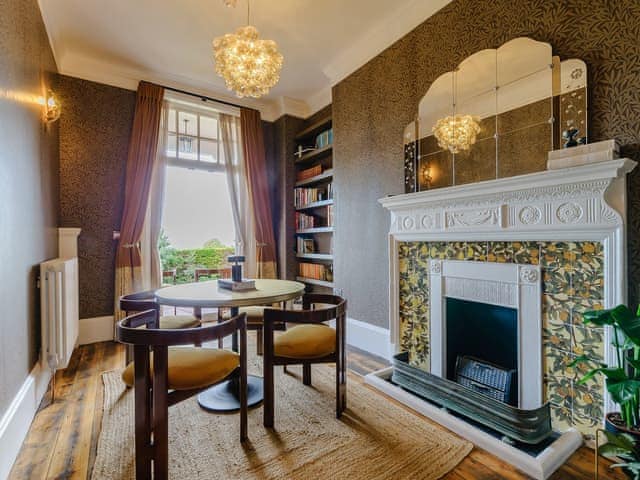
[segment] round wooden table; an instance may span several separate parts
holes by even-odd
[[[299,297],[304,293],[305,285],[294,281],[265,279],[256,279],[256,289],[240,292],[219,288],[216,280],[171,286],[159,289],[155,294],[158,303],[162,305],[197,308],[231,308],[231,315],[237,315],[239,307],[265,305],[291,300]],[[233,411],[239,409],[238,388],[237,382],[228,381],[216,385],[199,394],[198,401],[201,407],[213,411]],[[250,375],[248,379],[248,390],[247,395],[249,406],[255,406],[263,400],[263,378]],[[233,335],[233,349],[237,351],[237,334]]]

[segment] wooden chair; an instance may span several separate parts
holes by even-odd
[[[303,364],[303,383],[311,386],[311,365],[319,363],[336,363],[336,418],[340,417],[346,407],[346,301],[339,296],[318,294],[304,294],[303,299],[303,310],[280,310],[268,308],[264,309],[264,426],[270,428],[274,427],[274,366],[280,365]],[[278,323],[287,323],[298,324],[274,339],[274,326]],[[335,329],[324,323],[335,319]],[[311,310],[315,305],[320,308]]]
[[[218,278],[231,278],[231,267],[221,267],[219,268],[196,268],[194,271],[195,282],[199,282],[201,277],[212,277],[214,276]]]
[[[125,369],[122,375],[124,383],[135,388],[135,459],[137,480],[152,478],[163,480],[168,479],[168,407],[186,399],[213,385],[229,379],[238,379],[240,386],[240,442],[247,440],[247,383],[246,316],[242,314],[216,325],[193,329],[180,329],[164,330],[158,328],[159,319],[157,309],[152,309],[127,317],[117,324],[116,340],[134,347],[134,362]],[[189,347],[169,348],[178,345],[186,345],[224,338],[236,332],[240,333],[240,354],[226,350]]]
[[[119,300],[120,309],[127,315],[148,310],[155,310],[158,312],[160,329],[175,329],[196,328],[201,326],[201,319],[193,315],[161,315],[161,306],[155,301],[155,295],[153,291],[145,291],[121,296]],[[131,360],[131,348],[127,348],[126,353],[126,361],[128,364]]]
[[[166,284],[166,280],[168,279],[171,281],[168,284],[174,285],[176,283],[177,271],[176,269],[172,269],[170,270],[166,270],[162,272],[162,281],[163,285]]]

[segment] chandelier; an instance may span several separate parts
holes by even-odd
[[[283,61],[283,57],[279,51],[275,42],[271,40],[260,39],[257,29],[249,24],[249,3],[247,9],[247,25],[237,29],[235,33],[230,33],[214,39],[213,46],[216,72],[223,78],[228,89],[234,91],[238,97],[252,97],[257,98],[268,93],[271,88],[279,81],[279,76]],[[235,1],[225,0],[226,5],[235,6]]]
[[[456,154],[464,150],[469,150],[471,146],[475,143],[477,134],[480,133],[481,129],[477,121],[473,116],[469,115],[456,114],[456,115],[439,119],[432,130],[441,148],[448,149],[451,153]]]

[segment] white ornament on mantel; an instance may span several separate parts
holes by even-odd
[[[613,160],[619,158],[619,143],[615,140],[607,140],[594,143],[550,151],[548,154],[547,169],[552,170],[559,169]]]

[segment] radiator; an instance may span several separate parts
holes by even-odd
[[[42,343],[42,359],[53,370],[66,368],[69,362],[78,339],[79,327],[78,300],[78,277],[77,258],[70,259],[54,259],[40,264]]]

